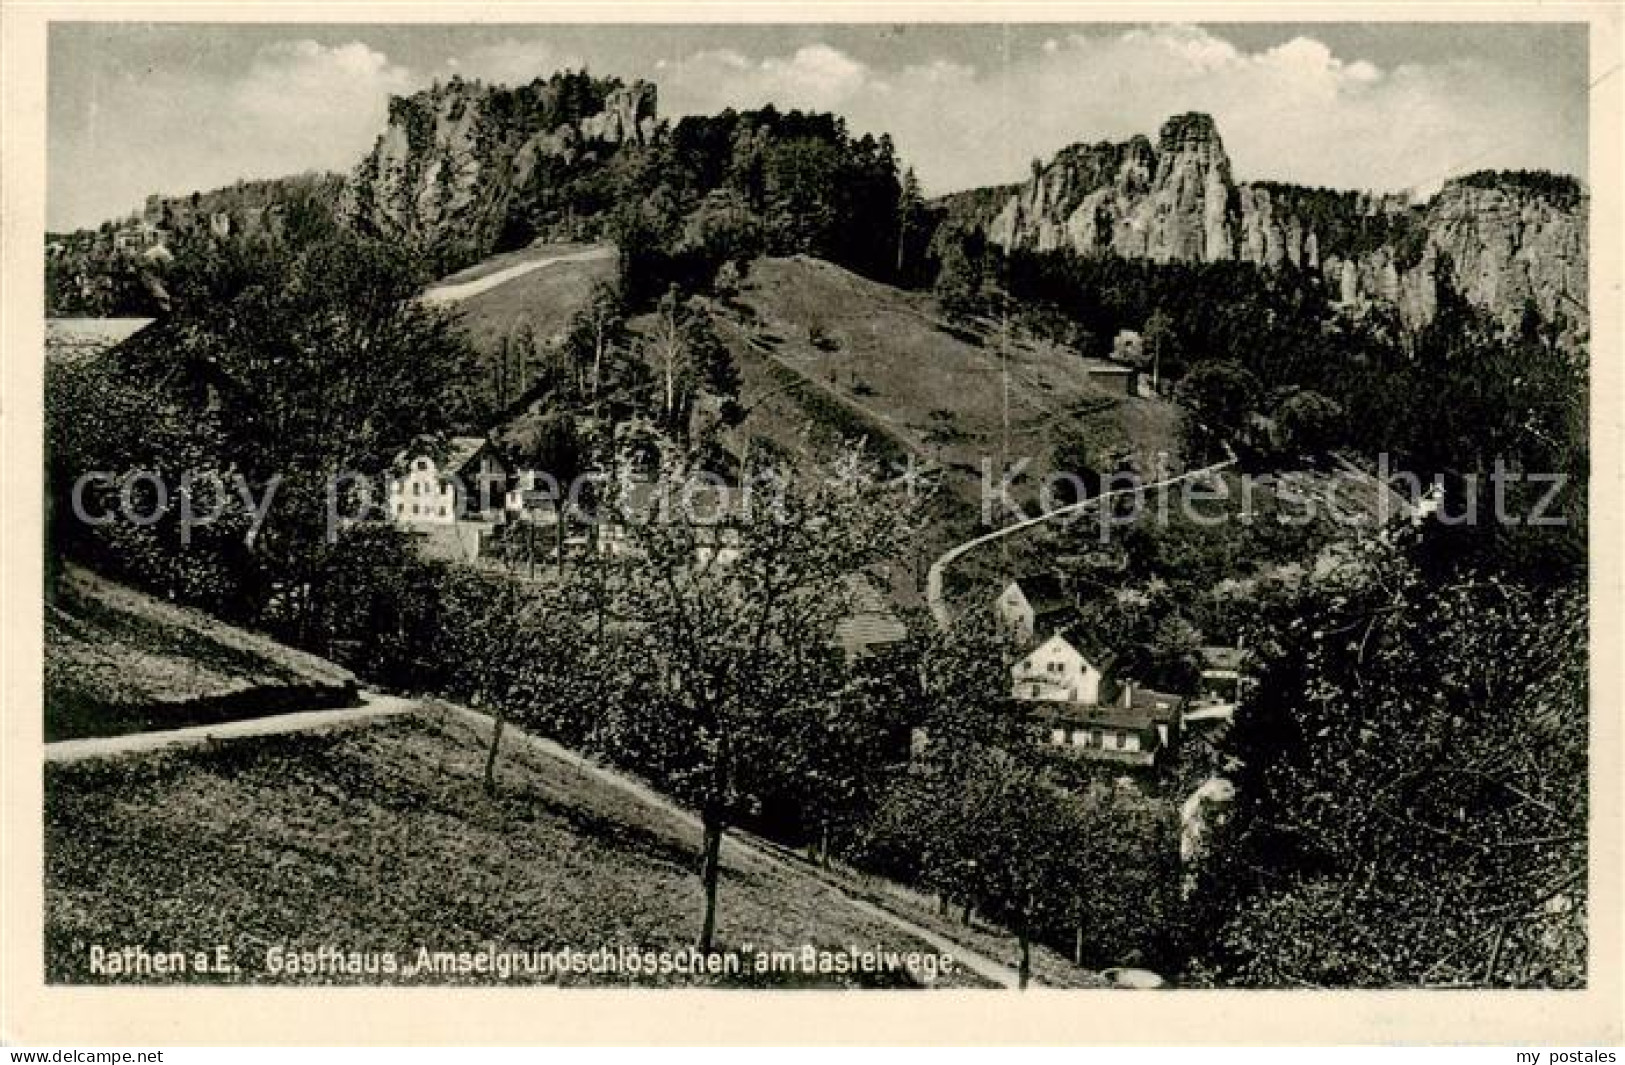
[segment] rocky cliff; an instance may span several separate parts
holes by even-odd
[[[268,235],[277,239],[320,216],[330,217],[341,199],[344,180],[340,175],[328,173],[308,173],[281,178],[243,181],[207,192],[194,192],[185,196],[148,195],[139,222],[127,227],[136,241],[168,244],[184,234],[205,228],[216,237]]]
[[[568,72],[512,90],[458,79],[408,97],[392,98],[387,128],[353,173],[345,203],[346,216],[360,227],[403,239],[450,259],[474,260],[503,243],[521,243],[548,222],[549,188],[569,182],[625,146],[646,144],[656,133],[656,87]]]
[[[1333,297],[1347,305],[1390,304],[1412,327],[1432,319],[1441,279],[1509,323],[1517,321],[1530,300],[1548,320],[1583,321],[1586,295],[1587,196],[1574,179],[1522,173],[1479,173],[1452,181],[1424,205],[1403,198],[1266,183],[1236,183],[1218,131],[1209,116],[1192,113],[1165,122],[1154,147],[1147,137],[1067,147],[986,212],[981,222],[990,241],[1008,248],[1044,250],[1069,247],[1085,254],[1113,254],[1162,262],[1209,263],[1235,259],[1273,268],[1319,272]]]

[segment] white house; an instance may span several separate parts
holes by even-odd
[[[1065,702],[1092,705],[1098,704],[1103,673],[1059,633],[1042,643],[1012,668],[1013,698],[1026,701]]]
[[[427,449],[417,449],[397,455],[394,470],[387,481],[386,512],[391,520],[404,525],[449,525],[461,520],[500,521],[510,501],[510,474],[506,463],[488,441],[479,437],[459,437],[451,439],[439,460]]]

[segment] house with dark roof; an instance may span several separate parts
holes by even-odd
[[[1011,668],[1011,698],[1048,746],[1088,759],[1126,765],[1149,766],[1178,748],[1186,697],[1142,687],[1130,680],[1108,680],[1109,659],[1076,631],[1052,635]]]
[[[1048,746],[1094,761],[1148,767],[1178,748],[1184,698],[1126,683],[1122,685],[1117,699],[1108,704],[1087,704],[1064,702],[1033,704],[1028,713]]]
[[[1048,637],[1061,629],[1067,621],[1075,604],[1069,591],[1062,579],[1052,574],[1036,574],[1012,580],[1005,586],[995,603],[995,610],[1001,620],[1026,642]]]
[[[1134,366],[1106,359],[1087,359],[1084,365],[1085,371],[1091,384],[1115,394],[1130,396],[1139,396],[1139,372]]]

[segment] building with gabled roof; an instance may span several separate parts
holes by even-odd
[[[1090,660],[1062,634],[1057,633],[1041,643],[1012,667],[1012,697],[1023,702],[1055,702],[1089,705],[1098,704],[1105,669]]]
[[[485,437],[464,436],[438,442],[427,438],[396,454],[386,485],[386,515],[395,523],[405,525],[447,525],[466,520],[501,522],[508,508],[512,473],[505,456]]]
[[[994,606],[999,618],[1023,639],[1030,642],[1053,634],[1065,625],[1075,605],[1072,597],[1063,580],[1052,574],[1036,574],[1013,579],[1004,587]]]

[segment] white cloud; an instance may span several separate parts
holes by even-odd
[[[766,104],[839,109],[857,130],[889,131],[929,188],[940,191],[1020,178],[1030,157],[1047,157],[1065,144],[1155,133],[1168,116],[1193,109],[1213,113],[1238,176],[1361,188],[1430,187],[1447,175],[1485,166],[1562,168],[1579,173],[1584,168],[1581,102],[1556,100],[1484,63],[1458,62],[1384,69],[1365,59],[1337,57],[1323,42],[1304,36],[1258,52],[1246,52],[1212,31],[1199,27],[1163,26],[1050,39],[1005,63],[994,53],[979,67],[938,60],[883,73],[826,45],[810,46],[784,57],[751,58],[732,52],[703,52],[667,64],[661,74],[664,109],[673,114]],[[1579,146],[1554,159],[1554,143]]]
[[[411,73],[389,61],[386,55],[358,42],[330,47],[306,40],[272,45],[261,49],[245,76],[223,95],[218,117],[221,130],[266,160],[291,150],[296,156],[311,157],[315,145],[314,165],[349,169],[360,153],[381,130],[389,94],[407,91],[414,85]]]
[[[542,38],[485,43],[412,69],[362,41],[333,44],[298,39],[263,46],[239,69],[176,67],[100,77],[68,133],[51,132],[52,224],[86,224],[130,210],[149,190],[176,193],[313,168],[349,170],[383,128],[387,97],[455,74],[502,84],[521,84],[566,67],[657,81],[664,116],[763,106],[834,110],[856,131],[888,132],[932,192],[1019,179],[1031,157],[1046,157],[1067,144],[1155,133],[1168,116],[1192,109],[1214,115],[1239,178],[1277,179],[1352,188],[1434,187],[1446,176],[1481,167],[1542,167],[1584,174],[1585,101],[1556,98],[1558,90],[1479,60],[1383,67],[1362,57],[1337,55],[1310,35],[1252,52],[1203,27],[1165,26],[1052,36],[1008,57],[993,43],[983,56],[924,56],[906,65],[864,60],[824,42],[779,54],[764,54],[736,44],[626,66],[600,55],[585,59]]]
[[[85,105],[94,135],[52,145],[52,169],[70,177],[52,183],[52,217],[84,224],[129,212],[149,192],[179,193],[218,187],[242,178],[275,176],[307,169],[349,170],[381,131],[386,117],[388,95],[411,90],[413,75],[370,46],[357,42],[328,47],[311,40],[279,42],[259,49],[245,69],[223,78],[183,72],[145,71],[105,81]]]
[[[750,108],[772,103],[781,108],[838,109],[854,103],[859,94],[885,93],[887,85],[871,67],[826,44],[806,45],[788,56],[753,59],[729,49],[708,50],[661,64],[660,81],[664,109],[675,114],[711,112],[725,107]]]

